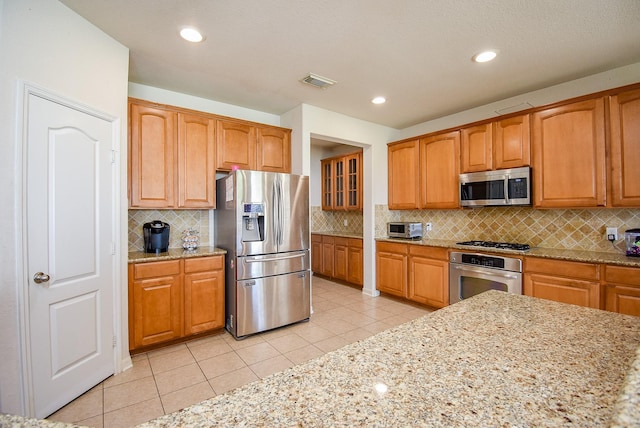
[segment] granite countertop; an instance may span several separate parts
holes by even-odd
[[[488,291],[302,364],[181,410],[145,423],[140,427],[195,426],[423,426],[436,427],[487,426],[553,427],[564,426],[637,426],[640,420],[640,318],[496,291]],[[46,422],[0,415],[0,425],[16,422],[24,426],[47,426]]]
[[[362,233],[341,232],[339,231],[313,231],[312,234],[317,234],[331,236],[349,238],[353,238],[362,239],[363,237]]]
[[[442,247],[470,252],[497,253],[508,254],[518,256],[526,256],[555,259],[570,261],[593,263],[600,263],[633,267],[640,267],[640,257],[628,257],[624,254],[620,253],[599,252],[579,250],[556,249],[533,247],[527,251],[504,250],[492,248],[457,245],[455,240],[430,239],[426,238],[416,240],[392,238],[376,238],[376,241],[380,241],[438,247]]]
[[[181,248],[171,248],[166,252],[155,254],[157,253],[147,253],[140,251],[128,252],[128,262],[131,263],[172,260],[184,258],[199,257],[218,255],[226,254],[226,250],[215,247],[199,247],[192,251],[187,251]]]

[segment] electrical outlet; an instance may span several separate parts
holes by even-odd
[[[617,227],[606,227],[606,236],[607,240],[612,241],[612,242],[618,240],[618,231]]]
[[[427,231],[431,231],[432,229],[432,223],[428,222],[429,223],[425,223],[425,230]]]
[[[348,220],[346,219],[344,219],[344,223],[343,221],[344,226],[348,226]]]

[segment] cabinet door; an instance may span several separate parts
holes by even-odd
[[[322,251],[322,274],[329,277],[334,277],[334,238],[329,236],[323,236]]]
[[[215,208],[215,120],[195,115],[178,113],[178,208]]]
[[[388,146],[388,205],[390,210],[411,209],[415,209],[419,208],[420,200],[420,184],[419,173],[420,169],[419,140],[413,140],[407,142],[392,144]]]
[[[462,163],[461,167],[463,173],[493,170],[493,165],[492,124],[488,123],[481,125],[462,129],[461,134],[461,149]]]
[[[186,274],[184,278],[185,307],[184,316],[184,334],[189,335],[224,327],[224,310],[225,306],[224,297],[224,274],[222,270]]]
[[[516,168],[530,165],[530,127],[529,115],[522,115],[494,122],[494,133],[493,137],[494,157],[494,169]]]
[[[347,281],[349,261],[348,256],[348,242],[346,238],[335,238],[334,251],[334,278],[343,280]]]
[[[362,210],[362,187],[361,154],[359,153],[349,155],[345,156],[346,174],[347,174],[346,181],[346,195],[345,208],[348,210]]]
[[[129,178],[130,206],[136,208],[169,208],[175,206],[175,184],[176,134],[176,113],[166,110],[130,103],[129,121],[130,125],[129,158]]]
[[[440,308],[449,305],[449,273],[448,250],[443,248],[416,246],[409,246],[409,279],[408,298],[414,301],[431,306]]]
[[[598,98],[547,109],[533,114],[532,134],[533,166],[533,194],[535,207],[596,207],[605,205],[605,132],[604,99]]]
[[[640,90],[634,90],[610,97],[611,143],[611,173],[612,203],[613,207],[640,207]]]
[[[363,284],[363,243],[362,239],[349,239],[348,252],[348,268],[347,281],[354,284],[362,286]]]
[[[439,209],[459,207],[459,184],[460,162],[460,133],[456,131],[448,133],[432,136],[420,140],[420,194],[421,208],[430,208]]]
[[[523,282],[523,291],[525,295],[571,304],[599,309],[600,307],[600,284],[596,282],[587,281],[568,278],[564,278],[540,274],[525,274]]]
[[[333,176],[334,189],[333,193],[334,197],[333,204],[333,209],[341,210],[345,208],[345,191],[346,171],[344,158],[338,158],[332,160],[333,167],[332,165],[334,175]]]
[[[133,308],[134,314],[133,345],[132,349],[168,341],[182,336],[182,299],[183,293],[181,275],[136,280],[133,283]]]
[[[257,161],[256,170],[265,171],[287,173],[291,173],[291,152],[290,131],[277,128],[266,127],[257,129]]]
[[[605,309],[611,311],[629,315],[640,316],[640,269],[631,267],[605,265]]]
[[[235,167],[241,169],[256,170],[256,127],[238,122],[218,120],[216,134],[216,167],[220,170],[231,170]]]
[[[334,185],[333,162],[331,159],[321,160],[322,182],[322,210],[332,210],[334,205]]]
[[[407,246],[404,244],[378,243],[376,254],[376,288],[380,291],[402,297],[407,297]]]
[[[311,234],[311,255],[312,271],[319,274],[322,274],[323,267],[322,262],[323,258],[322,243],[322,235],[316,234]]]

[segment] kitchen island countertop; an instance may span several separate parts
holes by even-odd
[[[640,391],[640,318],[496,291],[489,291],[302,364],[181,410],[142,424],[146,428],[176,426],[416,426],[442,427],[485,426],[555,427],[562,426],[638,426],[640,419],[638,404]],[[0,415],[0,424],[22,422],[22,426],[47,425],[47,422]]]

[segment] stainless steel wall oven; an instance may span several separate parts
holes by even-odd
[[[522,260],[515,258],[477,253],[451,252],[449,269],[450,273],[450,304],[454,303],[492,289],[518,294],[522,294]]]

